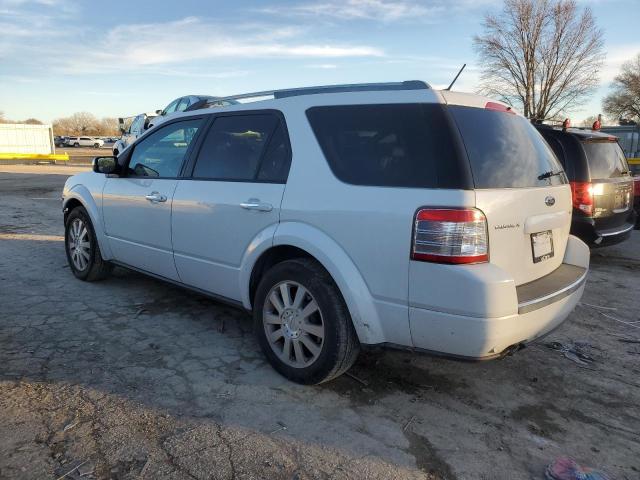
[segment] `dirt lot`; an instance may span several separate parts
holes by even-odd
[[[553,335],[513,356],[488,363],[465,363],[392,351],[365,353],[348,375],[320,387],[302,387],[283,380],[265,363],[251,334],[249,315],[194,294],[122,269],[102,283],[88,284],[76,280],[69,271],[64,254],[59,196],[68,167],[0,167],[0,479],[57,478],[71,471],[66,478],[277,479],[379,478],[384,479],[542,479],[547,462],[566,454],[588,465],[601,467],[617,479],[640,479],[640,231],[629,242],[595,252],[583,303]],[[546,345],[550,342],[577,343],[595,360],[581,365]]]

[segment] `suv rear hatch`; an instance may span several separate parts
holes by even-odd
[[[600,232],[617,232],[628,222],[633,206],[633,180],[629,173],[629,168],[625,156],[617,142],[615,137],[596,137],[587,139],[580,142],[585,153],[589,170],[590,183],[586,187],[582,185],[582,193],[586,198],[586,204],[591,203],[591,211],[585,211],[589,206],[578,208],[594,219],[596,228]],[[574,198],[581,185],[573,184]]]
[[[562,264],[569,233],[571,220],[571,193],[564,171],[548,145],[527,119],[515,113],[505,105],[494,102],[487,102],[478,109],[477,96],[472,97],[474,106],[465,105],[465,97],[443,92],[451,113],[461,134],[468,156],[475,186],[476,206],[486,215],[489,238],[489,261],[509,272],[517,285],[528,283],[552,272]]]

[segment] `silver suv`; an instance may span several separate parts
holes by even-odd
[[[361,345],[382,344],[475,359],[494,358],[514,350],[560,325],[582,296],[590,254],[584,243],[569,234],[572,204],[571,191],[559,162],[540,135],[526,119],[505,105],[480,96],[434,90],[421,81],[394,83],[335,86],[253,93],[264,100],[179,114],[144,134],[117,157],[97,157],[93,172],[71,176],[64,188],[65,247],[72,272],[83,281],[104,278],[113,265],[124,266],[197,291],[252,312],[258,341],[275,370],[299,383],[321,383],[342,374],[354,363]],[[228,100],[248,99],[249,93]]]

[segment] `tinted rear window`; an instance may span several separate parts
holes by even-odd
[[[441,104],[389,104],[385,105],[358,105],[315,107],[308,110],[307,115],[316,137],[333,172],[340,181],[357,185],[426,188],[471,188],[470,175],[463,161],[464,153],[454,136],[454,127]]]
[[[616,142],[606,141],[600,141],[596,142],[591,141],[587,142],[581,142],[586,155],[590,173],[591,179],[603,179],[622,176],[623,172],[628,171],[626,159],[620,147]]]
[[[517,188],[556,185],[566,183],[565,173],[540,179],[539,177],[548,172],[563,172],[562,167],[546,142],[527,119],[514,114],[477,108],[450,105],[450,109],[462,135],[469,159],[476,188],[482,189],[493,188]]]

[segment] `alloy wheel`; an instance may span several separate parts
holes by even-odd
[[[75,268],[79,271],[83,271],[88,267],[91,253],[91,247],[89,234],[87,226],[80,218],[74,218],[69,228],[68,242],[69,254]]]
[[[263,323],[268,343],[275,354],[286,364],[295,368],[306,368],[317,360],[322,350],[325,331],[322,313],[316,301],[308,290],[299,283],[291,281],[285,281],[277,284],[268,292],[263,308]]]

